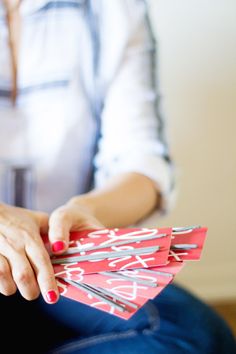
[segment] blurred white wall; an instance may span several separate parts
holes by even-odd
[[[175,279],[206,300],[236,299],[236,110],[236,0],[149,0],[152,19],[159,46],[159,71],[164,109],[168,126],[168,134],[174,159],[177,166],[179,183],[176,205],[169,215],[158,221],[158,226],[185,226],[195,224],[200,224],[208,227],[209,231],[201,261],[188,264]]]

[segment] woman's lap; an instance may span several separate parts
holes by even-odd
[[[49,347],[53,348],[50,353],[61,353],[96,354],[99,350],[101,354],[124,354],[154,353],[163,354],[236,354],[236,345],[233,336],[225,322],[210,308],[190,293],[175,284],[171,284],[164,289],[161,294],[141,308],[131,319],[127,321],[106,313],[62,297],[56,305],[48,305],[41,299],[31,302],[26,301],[18,296],[7,298],[1,297],[1,313],[4,313],[5,329],[4,337],[9,348],[16,340],[20,349],[21,345],[24,353],[46,353]],[[34,343],[32,347],[26,348],[29,338]]]

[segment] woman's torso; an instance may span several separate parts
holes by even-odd
[[[75,194],[82,193],[89,187],[98,125],[93,109],[93,56],[91,35],[84,11],[83,2],[76,1],[64,3],[54,2],[39,1],[33,7],[27,6],[27,0],[22,9],[21,38],[18,67],[18,83],[19,93],[16,107],[12,107],[10,99],[11,79],[7,29],[2,8],[0,14],[0,141],[1,181],[0,200],[6,201],[6,183],[10,183],[8,170],[17,167],[33,168],[34,188],[33,208],[49,211],[65,202]]]

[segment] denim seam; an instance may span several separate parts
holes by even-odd
[[[103,343],[110,340],[113,340],[125,338],[132,337],[138,334],[138,332],[134,330],[127,330],[129,331],[118,333],[112,333],[94,336],[87,338],[63,345],[48,352],[48,354],[61,354],[65,353],[69,350],[80,349],[88,347],[92,345]]]

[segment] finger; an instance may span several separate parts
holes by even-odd
[[[15,242],[15,240],[23,239],[23,235],[19,230],[17,235],[14,234],[14,230],[12,228],[11,231],[12,240],[9,235],[5,234],[4,235],[0,234],[0,254],[6,258],[9,265],[12,278],[16,286],[23,297],[27,300],[32,300],[38,297],[40,292],[35,276],[34,272],[28,259],[25,252],[23,245],[18,242]],[[40,236],[37,237],[40,239]]]
[[[39,287],[36,280],[34,272],[29,261],[26,256],[24,250],[20,251],[11,250],[8,254],[8,261],[10,266],[13,279],[19,291],[23,297],[27,300],[32,300],[36,299],[39,295],[40,291],[39,292]]]
[[[36,298],[39,294],[39,289],[35,277],[34,273],[27,258],[24,250],[22,246],[19,246],[18,242],[9,241],[10,239],[7,234],[0,234],[0,254],[6,258],[9,266],[13,281],[23,297],[28,300],[32,300]],[[19,231],[18,238],[21,237],[20,233]],[[11,230],[11,237],[13,233],[13,230]]]
[[[51,304],[57,302],[59,298],[59,293],[56,281],[55,279],[54,270],[48,253],[44,247],[43,243],[31,243],[26,246],[27,255],[34,270],[41,293],[44,298],[46,302]]]
[[[49,221],[49,240],[51,244],[52,250],[52,252],[59,254],[63,252],[67,249],[69,243],[70,231],[70,230],[72,226],[72,221],[65,209],[61,208],[59,208],[52,213],[50,218]]]
[[[9,296],[15,293],[17,289],[17,288],[14,281],[13,280],[10,267],[7,260],[4,256],[0,255],[0,293],[4,295]]]

